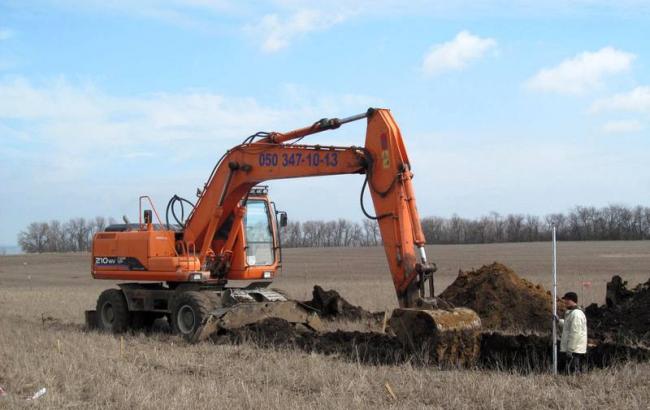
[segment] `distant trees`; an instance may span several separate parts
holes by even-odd
[[[602,208],[578,206],[566,213],[556,213],[540,217],[532,215],[515,214],[503,215],[493,212],[488,215],[473,219],[463,218],[456,215],[449,218],[427,217],[421,220],[426,242],[432,244],[458,244],[543,241],[550,240],[552,225],[556,226],[559,240],[583,241],[588,240],[641,240],[650,239],[650,207],[639,206],[631,208],[618,205],[612,205]],[[377,221],[366,219],[360,223],[342,219],[332,221],[312,220],[303,222],[293,221],[281,230],[281,239],[283,247],[360,247],[381,245],[381,237]],[[28,253],[85,251],[90,250],[92,235],[115,221],[102,217],[92,219],[74,218],[64,223],[55,220],[48,222],[34,222],[18,235],[18,242],[23,251]]]
[[[75,218],[63,223],[57,220],[53,220],[49,222],[34,222],[28,225],[26,229],[22,231],[18,234],[18,244],[24,252],[31,253],[54,252],[65,252],[86,251],[90,250],[92,238],[95,232],[103,230],[107,224],[106,218],[102,217],[97,217],[93,219]],[[114,223],[111,219],[110,223]]]
[[[495,212],[475,219],[463,218],[456,215],[449,218],[435,217],[425,217],[421,221],[426,242],[432,244],[460,244],[545,241],[550,240],[552,225],[556,226],[558,239],[575,241],[596,240],[641,240],[650,239],[650,207],[639,206],[631,208],[618,205],[612,205],[602,208],[578,206],[566,213],[555,213],[541,217],[533,215],[515,214],[501,215]],[[365,220],[360,224],[344,220],[322,221],[290,222],[282,231],[283,246],[288,247],[368,246],[374,246],[382,243],[377,221]]]
[[[36,252],[41,253],[49,250],[47,246],[48,223],[42,223],[34,222],[29,225],[25,231],[21,231],[18,236],[18,242],[24,252],[32,253]]]
[[[639,206],[632,208],[616,205],[601,208],[580,206],[575,207],[566,214],[558,213],[548,215],[543,218],[531,215],[511,214],[503,216],[495,213],[476,219],[470,219],[454,216],[450,218],[428,217],[421,220],[427,243],[442,244],[512,242],[546,241],[551,239],[552,225],[556,226],[558,239],[575,241],[596,240],[639,240],[650,239],[650,208]]]
[[[364,220],[361,224],[343,219],[339,219],[335,221],[320,221],[290,222],[282,229],[281,234],[282,245],[285,247],[347,247],[374,246],[380,244],[380,237],[378,224],[372,220]]]

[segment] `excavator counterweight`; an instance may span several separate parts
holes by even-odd
[[[413,348],[426,342],[438,361],[469,363],[476,353],[480,320],[472,310],[451,307],[435,297],[434,278],[436,267],[426,258],[425,243],[412,182],[412,168],[400,130],[389,110],[369,108],[365,113],[341,119],[321,119],[310,126],[283,133],[263,132],[251,136],[226,152],[218,162],[198,195],[196,204],[175,195],[168,205],[164,224],[148,197],[141,197],[139,201],[149,200],[152,210],[145,210],[138,224],[114,225],[96,234],[93,240],[92,276],[97,279],[126,280],[138,282],[120,284],[120,290],[108,290],[99,297],[95,316],[100,328],[119,332],[135,324],[145,324],[166,315],[174,331],[193,341],[206,339],[212,332],[244,325],[269,317],[279,317],[319,331],[319,322],[314,313],[274,292],[266,289],[281,268],[280,229],[286,222],[286,214],[276,210],[266,189],[258,184],[271,180],[359,173],[364,179],[361,190],[361,206],[364,214],[378,223],[390,273],[400,308],[393,313],[390,326],[404,344]],[[338,128],[346,123],[366,119],[367,123],[365,146],[306,145],[298,143],[307,136]],[[374,211],[365,210],[363,196],[366,189],[370,192]],[[186,219],[184,204],[192,207]]]

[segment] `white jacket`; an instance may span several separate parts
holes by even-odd
[[[571,310],[567,310],[565,314],[565,318],[558,321],[562,330],[560,349],[561,352],[575,353],[582,354],[586,353],[587,343],[587,323],[585,315],[579,308],[576,308]]]

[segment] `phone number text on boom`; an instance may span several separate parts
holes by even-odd
[[[323,153],[317,152],[313,152],[306,155],[299,153],[284,153],[280,155],[272,153],[259,153],[258,164],[264,167],[279,166],[287,167],[304,165],[314,167],[323,166],[334,167],[338,165],[338,152],[329,152]]]

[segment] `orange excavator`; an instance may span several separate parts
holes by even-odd
[[[400,308],[393,312],[390,325],[404,343],[413,343],[415,333],[434,335],[444,332],[463,332],[481,327],[479,317],[472,310],[449,307],[434,296],[434,265],[428,261],[412,183],[411,165],[400,131],[389,110],[371,108],[364,113],[346,118],[322,119],[307,127],[284,133],[256,133],[226,152],[216,165],[203,188],[198,190],[196,205],[176,195],[168,203],[165,224],[148,197],[140,197],[140,223],[113,225],[94,235],[92,250],[92,276],[96,279],[131,281],[105,291],[99,296],[96,311],[87,311],[87,320],[102,329],[117,332],[149,325],[158,317],[167,316],[173,330],[190,340],[202,340],[214,331],[245,325],[269,317],[278,317],[319,330],[320,326],[318,315],[268,287],[281,267],[280,228],[286,224],[286,213],[277,211],[268,196],[267,189],[259,184],[269,180],[343,174],[362,174],[361,206],[365,215],[377,221]],[[306,136],[338,128],[347,123],[364,119],[368,121],[364,147],[349,146],[305,145],[299,142]],[[364,210],[363,196],[366,189],[371,193],[375,216]],[[192,208],[186,219],[184,208],[188,205]],[[169,224],[170,211],[175,223]],[[143,204],[152,208],[143,210]]]

